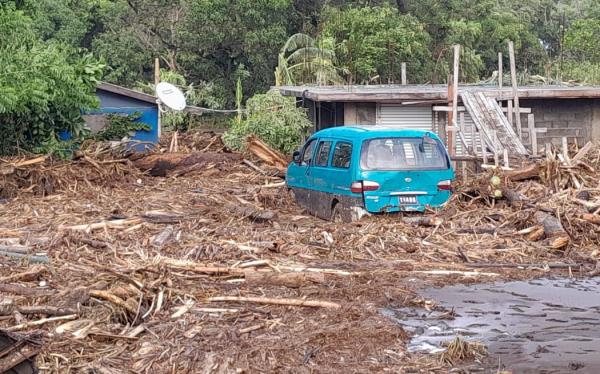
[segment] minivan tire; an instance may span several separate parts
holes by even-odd
[[[341,203],[337,202],[333,207],[332,209],[331,216],[330,220],[335,223],[347,223],[351,221],[348,216],[348,212],[344,210],[344,209]]]

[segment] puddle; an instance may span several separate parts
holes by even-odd
[[[545,280],[483,284],[467,286],[461,285],[426,289],[419,293],[425,297],[437,301],[441,306],[456,311],[455,319],[440,319],[442,312],[429,312],[423,309],[405,308],[396,310],[384,309],[380,311],[383,315],[400,324],[409,332],[414,335],[408,349],[413,352],[439,352],[442,343],[460,335],[470,340],[481,341],[486,345],[491,357],[496,362],[495,371],[499,362],[507,369],[515,373],[600,373],[600,279],[571,280],[567,279]]]

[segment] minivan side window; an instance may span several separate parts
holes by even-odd
[[[344,168],[346,169],[350,167],[350,163],[352,151],[352,144],[347,142],[337,142],[334,151],[332,161],[332,166],[338,168]]]
[[[305,145],[302,156],[301,161],[301,165],[304,166],[309,165],[312,157],[315,146],[317,142],[317,139],[312,139],[309,143]]]
[[[317,157],[315,162],[315,166],[317,166],[326,167],[328,163],[329,158],[329,154],[331,149],[332,142],[330,141],[323,141],[319,143],[319,147],[317,153]]]

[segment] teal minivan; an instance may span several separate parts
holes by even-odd
[[[347,222],[356,220],[368,213],[387,213],[403,211],[424,211],[427,207],[436,208],[444,204],[450,198],[454,173],[447,150],[437,135],[427,131],[377,126],[345,126],[326,129],[313,134],[299,151],[294,152],[293,159],[287,170],[286,181],[288,189],[298,203],[303,206],[312,214],[324,219]]]

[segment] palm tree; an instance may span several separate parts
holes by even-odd
[[[342,83],[342,79],[338,73],[339,69],[335,67],[335,52],[331,49],[325,46],[326,41],[322,40],[318,43],[311,37],[305,34],[298,33],[291,36],[282,47],[278,56],[278,65],[275,71],[276,86],[302,84],[315,84],[322,85]]]

